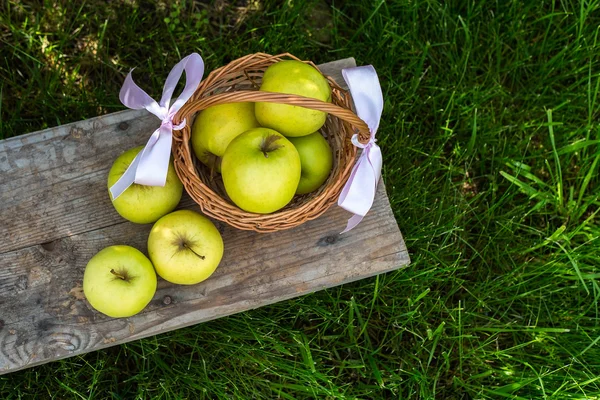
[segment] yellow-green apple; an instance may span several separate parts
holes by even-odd
[[[114,318],[127,317],[137,314],[148,304],[155,294],[157,286],[157,277],[151,261],[140,251],[130,246],[122,245],[114,245],[102,249],[90,259],[85,269],[83,280],[83,291],[86,298],[92,307],[102,313]]]
[[[291,142],[278,132],[267,128],[256,128],[245,132],[238,136],[231,142],[226,150],[222,160],[222,177],[226,192],[232,201],[243,210],[250,212],[265,214],[279,210],[291,201],[294,195],[300,179],[301,167],[299,154]]]
[[[251,102],[244,102],[242,103],[236,103],[222,104],[210,107],[200,112],[196,117],[193,124],[191,138],[193,150],[198,159],[214,171],[220,172],[220,166],[221,158],[231,140],[240,134],[248,130],[260,126],[255,116],[255,105]]]
[[[196,212],[189,210],[178,210],[162,217],[153,225],[148,238],[148,253],[159,276],[172,283],[184,285],[196,284],[207,279],[216,269],[222,258],[224,250],[224,244],[220,233],[213,223],[206,217]]]
[[[294,145],[299,153],[301,164],[301,178],[295,194],[304,194],[312,192],[321,186],[327,179],[331,171],[333,160],[332,152],[329,143],[318,131],[309,135],[300,137],[290,137],[289,139]]]
[[[164,215],[176,208],[182,196],[183,190],[183,186],[175,171],[172,160],[169,163],[166,183],[163,187],[159,186],[147,186],[134,183],[115,199],[109,194],[113,205],[117,212],[124,218],[134,223],[145,224],[154,222]],[[108,188],[118,181],[143,147],[136,147],[125,152],[118,157],[114,162],[108,174]]]
[[[315,68],[302,62],[294,60],[286,60],[275,63],[268,67],[263,76],[260,91],[294,94],[317,99],[326,102],[331,102],[331,88],[323,75]],[[323,112],[302,107],[284,104],[259,102],[255,107],[255,111],[258,122],[263,126],[273,129],[288,137],[294,137],[308,135],[320,129],[325,122],[327,114]]]

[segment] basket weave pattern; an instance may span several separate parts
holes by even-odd
[[[356,129],[361,143],[367,143],[370,134],[367,125],[351,111],[351,101],[347,92],[337,85],[333,79],[326,77],[332,89],[332,102],[328,103],[313,99],[295,95],[258,91],[264,71],[273,63],[287,59],[301,60],[287,53],[275,56],[261,53],[256,53],[235,60],[227,65],[213,71],[201,83],[194,94],[175,116],[175,125],[184,120],[188,121],[182,130],[174,131],[173,152],[175,169],[188,193],[206,215],[240,229],[261,232],[273,232],[294,227],[318,217],[336,202],[350,174],[356,158],[356,148],[351,142],[351,138]],[[314,192],[304,195],[296,196],[286,207],[271,214],[261,214],[246,212],[238,207],[228,199],[220,176],[198,161],[191,146],[191,127],[195,116],[199,111],[215,105],[236,102],[272,102],[300,106],[327,112],[328,116],[321,132],[331,146],[333,153],[333,168],[326,182]],[[302,61],[316,68],[312,62]]]

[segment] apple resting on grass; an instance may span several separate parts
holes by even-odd
[[[331,171],[333,162],[332,152],[328,142],[318,131],[310,135],[299,137],[290,137],[289,139],[294,145],[299,153],[301,164],[301,178],[295,194],[304,194],[312,192],[321,186],[327,179]]]
[[[255,128],[236,137],[228,146],[222,160],[222,176],[225,190],[232,201],[239,207],[245,211],[264,214],[270,213],[282,208],[292,200],[300,179],[301,167],[299,154],[291,142],[278,132],[267,128]]]
[[[201,111],[195,119],[192,128],[191,140],[194,152],[198,159],[212,170],[220,172],[220,168],[221,158],[231,140],[240,134],[248,130],[260,126],[255,116],[255,105],[251,102],[246,102],[242,103],[234,103],[217,105]]]
[[[326,102],[331,102],[331,88],[323,75],[315,68],[302,62],[294,60],[288,60],[275,63],[268,67],[264,74],[260,90],[263,91],[292,94],[313,98]],[[275,103],[262,103],[258,102],[255,107],[255,111],[258,122],[263,126],[273,129],[288,137],[294,137],[308,135],[320,129],[326,121],[327,113],[302,107]]]
[[[134,183],[127,189],[116,199],[112,200],[112,195],[109,193],[113,205],[117,212],[124,218],[134,223],[145,224],[154,222],[164,215],[172,211],[179,204],[183,191],[183,186],[176,173],[172,161],[170,161],[165,186],[147,186]],[[131,163],[143,147],[136,147],[125,152],[116,159],[111,168],[108,175],[108,188],[110,188],[125,172]]]
[[[178,210],[160,218],[151,229],[148,240],[148,253],[159,276],[172,283],[186,285],[196,284],[208,278],[216,269],[222,258],[224,250],[223,240],[219,231],[209,219],[196,212],[189,210]]]
[[[113,318],[128,317],[137,314],[148,304],[155,294],[157,283],[156,273],[151,262],[145,255],[135,248],[124,245],[115,245],[103,249],[91,258],[86,267],[83,280],[83,291],[88,301],[94,309]]]

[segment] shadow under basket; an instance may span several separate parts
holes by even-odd
[[[320,216],[332,205],[336,203],[355,163],[357,150],[351,141],[354,132],[358,133],[360,142],[367,143],[370,135],[367,125],[351,109],[351,100],[348,92],[343,89],[330,77],[326,77],[332,91],[332,103],[295,95],[258,91],[264,71],[271,65],[279,61],[292,59],[306,63],[318,69],[312,62],[300,60],[288,53],[275,56],[262,53],[256,53],[235,60],[227,65],[213,71],[200,84],[194,94],[175,116],[175,125],[184,120],[188,121],[182,130],[173,131],[173,153],[175,169],[187,192],[200,207],[204,214],[239,229],[266,233],[292,228]],[[220,174],[211,171],[195,157],[191,144],[191,128],[196,114],[202,110],[215,105],[235,102],[269,102],[293,105],[327,112],[328,116],[325,124],[320,131],[330,144],[333,154],[333,165],[331,173],[323,185],[312,193],[294,196],[293,200],[283,208],[270,214],[259,214],[244,211],[231,202],[226,194]]]

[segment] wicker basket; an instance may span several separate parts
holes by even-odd
[[[182,130],[174,131],[173,153],[175,169],[188,193],[206,215],[240,229],[261,232],[272,232],[291,228],[318,217],[336,202],[350,174],[356,158],[356,147],[350,142],[354,132],[359,133],[359,140],[364,143],[368,142],[370,133],[366,123],[351,111],[350,95],[328,76],[327,79],[332,89],[332,102],[328,103],[300,96],[258,91],[263,74],[267,67],[276,62],[287,59],[301,60],[287,53],[275,56],[261,53],[257,53],[240,58],[212,72],[201,83],[194,94],[175,116],[175,125],[184,119],[188,122]],[[270,214],[261,214],[246,212],[238,207],[228,199],[220,175],[214,174],[196,158],[191,146],[191,128],[195,115],[200,111],[214,105],[235,102],[269,102],[290,104],[327,112],[328,116],[321,132],[329,142],[333,152],[333,167],[330,176],[320,188],[309,194],[297,196],[286,206],[282,209]],[[316,67],[312,62],[302,61]]]

